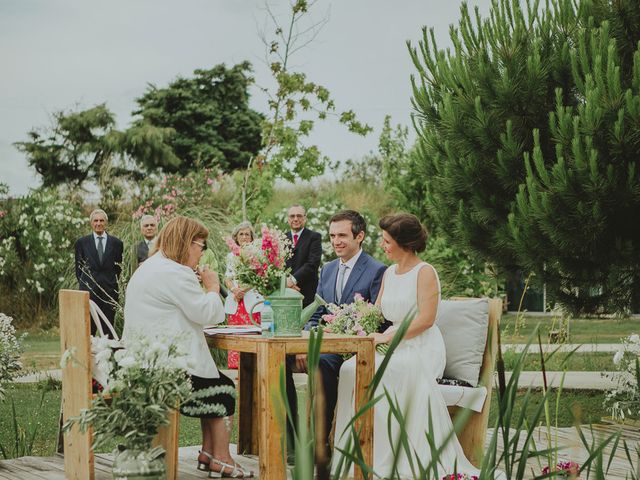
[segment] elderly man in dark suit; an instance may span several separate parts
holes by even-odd
[[[75,244],[75,268],[80,290],[89,291],[91,299],[101,308],[108,320],[113,323],[118,299],[118,279],[121,269],[123,250],[123,245],[122,241],[106,232],[108,220],[107,214],[102,209],[96,209],[90,213],[90,222],[93,232],[89,235],[79,238]],[[96,329],[92,322],[91,329],[94,335]]]
[[[286,265],[291,271],[287,287],[298,289],[304,297],[303,302],[304,307],[313,302],[318,282],[318,272],[321,260],[322,250],[321,234],[305,228],[306,220],[306,210],[300,205],[293,205],[288,209],[287,219],[291,229],[287,234],[287,238],[293,243],[293,253]]]
[[[324,265],[321,270],[317,294],[327,302],[340,305],[353,303],[355,294],[359,294],[368,302],[375,303],[381,286],[382,278],[387,267],[363,251],[361,247],[366,233],[366,223],[361,214],[352,210],[346,210],[336,214],[330,219],[329,234],[332,246],[338,258]],[[321,354],[319,362],[319,369],[321,373],[325,400],[325,425],[317,425],[327,439],[332,426],[337,399],[338,376],[344,358],[337,354]],[[307,372],[307,356],[302,354],[287,357],[287,395],[293,419],[297,419],[297,401],[292,372]],[[319,307],[304,328],[308,330],[318,325],[323,314],[329,313],[325,307]],[[291,439],[293,425],[288,422],[288,434]],[[291,442],[288,447],[293,450]],[[385,329],[387,324],[380,328]]]
[[[140,226],[141,232],[144,238],[137,246],[137,259],[139,264],[145,261],[148,257],[149,252],[152,248],[158,231],[158,223],[155,217],[150,215],[144,215],[140,221]]]

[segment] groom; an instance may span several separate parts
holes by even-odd
[[[317,292],[327,303],[348,304],[353,303],[355,293],[360,294],[367,301],[374,303],[378,295],[386,266],[361,250],[361,246],[366,233],[366,221],[357,211],[345,210],[336,214],[330,219],[329,232],[332,247],[338,258],[326,264],[321,269]],[[319,369],[321,373],[325,399],[325,418],[324,433],[328,437],[333,420],[337,399],[338,376],[344,358],[337,354],[321,354],[319,361]],[[293,438],[293,429],[298,417],[296,392],[291,372],[307,373],[307,356],[303,354],[287,357],[287,394],[292,416],[287,423],[289,438]],[[304,327],[305,331],[317,326],[323,314],[328,313],[325,307],[320,307]],[[294,447],[291,441],[288,449],[291,453]]]

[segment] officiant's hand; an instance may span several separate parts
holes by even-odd
[[[213,292],[220,293],[220,283],[218,275],[215,271],[210,270],[208,266],[206,265],[202,267],[198,267],[197,271],[204,287],[207,292]]]
[[[238,302],[243,299],[243,298],[248,290],[249,289],[244,289],[240,287],[236,287],[231,290],[234,296],[234,297]]]
[[[307,355],[305,354],[296,354],[295,357],[295,361],[291,371],[294,373],[307,373]]]

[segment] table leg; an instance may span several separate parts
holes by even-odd
[[[260,430],[259,424],[257,426],[258,418],[257,400],[256,389],[256,354],[241,352],[239,356],[238,383],[239,399],[237,412],[238,418],[238,453],[259,454],[258,447],[257,434]]]
[[[260,413],[259,446],[259,456],[260,476],[261,480],[281,480],[286,478],[286,469],[285,465],[286,453],[286,446],[284,441],[285,421],[285,415],[284,402],[278,390],[280,370],[285,368],[285,344],[273,342],[266,342],[258,344],[257,357],[258,375],[259,383],[258,392]]]
[[[355,403],[357,412],[367,401],[367,389],[371,383],[375,368],[374,346],[373,342],[359,342],[356,354],[356,370]],[[363,455],[363,459],[366,465],[373,466],[373,420],[374,408],[369,408],[355,423],[355,427],[359,434],[360,447]],[[355,480],[365,479],[360,469],[355,467]]]

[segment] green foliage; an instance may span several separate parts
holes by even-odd
[[[145,450],[150,448],[153,437],[157,434],[159,427],[169,423],[168,415],[178,404],[182,404],[190,397],[191,383],[185,372],[186,365],[183,351],[179,349],[177,343],[167,344],[163,341],[150,341],[147,337],[140,336],[127,343],[124,348],[113,353],[108,345],[104,344],[104,350],[96,352],[96,358],[108,363],[113,367],[113,372],[105,389],[95,397],[90,408],[81,412],[79,416],[68,419],[62,430],[67,431],[76,423],[84,433],[89,427],[93,427],[93,448],[97,448],[114,441],[118,441],[128,449]],[[108,354],[105,360],[104,353]]]
[[[522,264],[547,284],[547,294],[573,311],[623,311],[640,306],[639,229],[628,221],[638,209],[640,180],[637,168],[639,61],[637,50],[640,30],[634,20],[640,17],[640,5],[634,1],[576,3],[566,0],[552,0],[542,7],[536,2],[493,1],[489,19],[482,19],[476,8],[475,16],[463,5],[458,27],[451,29],[452,51],[438,51],[433,32],[424,31],[419,47],[409,49],[419,76],[413,79],[415,120],[419,133],[418,153],[412,160],[415,172],[422,172],[428,213],[454,244],[507,270]]]
[[[166,141],[178,160],[166,162],[165,157],[158,155],[144,155],[146,169],[151,170],[160,169],[168,173],[179,173],[183,175],[203,168],[218,169],[226,172],[245,167],[260,148],[260,127],[263,116],[249,107],[249,87],[253,82],[250,62],[243,62],[228,69],[223,63],[210,69],[196,69],[192,78],[178,78],[162,89],[151,84],[144,95],[136,100],[140,108],[132,114],[142,117],[134,123],[130,136],[145,136],[150,126],[168,129],[175,133]]]
[[[113,205],[119,200],[123,192],[123,187],[118,184],[118,179],[126,178],[139,180],[143,176],[134,167],[132,159],[144,165],[148,165],[153,162],[175,163],[177,159],[164,144],[171,131],[167,129],[148,127],[137,127],[122,133],[115,129],[115,116],[102,104],[86,110],[75,112],[57,112],[53,114],[53,125],[47,130],[33,130],[28,133],[30,141],[15,143],[16,147],[26,155],[30,166],[34,168],[42,178],[44,188],[64,185],[72,189],[82,188],[88,182],[96,182],[105,196],[105,200]]]
[[[7,212],[0,220],[0,282],[9,291],[31,299],[40,307],[50,307],[57,303],[58,289],[71,286],[76,282],[73,271],[74,258],[73,242],[81,235],[88,225],[88,221],[77,202],[60,194],[52,189],[34,191],[22,198],[6,203]]]
[[[473,297],[496,297],[505,287],[495,273],[491,271],[490,267],[477,259],[470,256],[455,246],[451,244],[449,240],[442,236],[431,236],[428,241],[426,251],[420,255],[423,260],[433,265],[437,271],[442,287],[442,294],[443,298],[458,296]]]
[[[293,70],[290,63],[294,54],[314,40],[319,33],[324,22],[308,25],[304,25],[315,2],[296,0],[290,6],[290,14],[287,25],[282,26],[273,11],[266,7],[273,29],[270,39],[263,33],[263,41],[267,49],[267,59],[275,86],[261,88],[268,97],[268,113],[262,124],[260,153],[250,163],[246,169],[242,190],[242,210],[244,219],[248,218],[248,200],[255,195],[256,187],[251,185],[251,177],[263,174],[263,170],[268,171],[271,179],[281,178],[292,182],[297,179],[307,180],[322,174],[330,161],[316,145],[309,145],[307,141],[317,121],[325,120],[330,115],[337,115],[339,122],[345,125],[349,131],[361,135],[366,135],[372,128],[358,121],[354,112],[350,110],[336,114],[335,104],[327,88],[309,80],[305,73]]]
[[[579,33],[576,48],[570,51],[575,96],[584,102],[574,107],[563,102],[564,90],[557,88],[555,107],[549,116],[549,131],[547,139],[536,128],[532,154],[525,153],[526,180],[517,193],[515,210],[508,220],[514,239],[514,245],[523,264],[545,281],[553,296],[574,312],[619,312],[640,311],[640,230],[632,220],[640,207],[640,165],[637,152],[640,148],[640,48],[629,59],[619,49],[629,38],[616,38],[607,21],[598,26],[591,20]],[[640,16],[640,4],[621,1],[620,19]],[[631,32],[635,43],[640,42],[640,28]],[[551,152],[543,147],[547,142],[555,147]],[[629,11],[623,13],[622,4],[626,4]],[[544,263],[539,262],[544,253]]]

